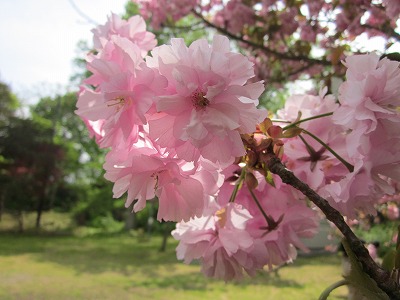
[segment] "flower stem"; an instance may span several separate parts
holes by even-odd
[[[268,226],[268,231],[271,231],[275,229],[282,219],[283,215],[278,221],[273,220],[270,216],[268,216],[262,207],[256,196],[251,188],[249,187],[248,189],[251,195],[257,206],[261,212],[267,222]]]
[[[244,168],[242,168],[240,176],[235,185],[235,187],[231,195],[229,202],[234,202],[237,195],[238,191],[241,187],[244,179],[245,177],[245,172]]]
[[[271,119],[272,122],[283,123],[291,123],[291,122],[286,120],[280,119]]]
[[[299,137],[305,145],[307,149],[308,152],[311,153],[314,151],[315,153],[315,151],[307,142],[300,134]]]
[[[266,220],[268,224],[270,223],[270,219],[269,218],[263,209],[257,198],[252,190],[249,187],[249,191],[258,208],[259,208],[262,214]]]
[[[337,288],[348,284],[348,281],[344,279],[341,280],[331,285],[323,291],[319,298],[319,300],[327,300],[331,292]]]
[[[318,142],[336,157],[342,164],[346,166],[347,169],[351,172],[355,171],[354,170],[354,166],[349,163],[345,160],[337,153],[330,147],[324,142],[315,135],[308,131],[304,129],[301,130],[306,134],[310,136]]]
[[[303,122],[309,121],[311,120],[320,118],[328,116],[333,115],[333,112],[330,112],[326,113],[318,115],[303,119],[300,120],[290,124],[282,128],[283,131],[288,129],[292,127],[294,127]]]

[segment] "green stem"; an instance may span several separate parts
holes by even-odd
[[[315,151],[307,142],[300,134],[299,137],[305,145],[307,149],[310,154],[314,151],[315,153]]]
[[[301,130],[306,134],[310,136],[318,142],[334,155],[342,164],[346,166],[347,169],[351,172],[355,171],[354,170],[354,166],[349,163],[345,160],[330,147],[324,142],[316,136],[310,132],[304,129]]]
[[[303,122],[309,121],[311,120],[320,118],[328,116],[333,115],[333,112],[330,112],[326,113],[318,115],[303,119],[300,120],[284,127],[283,126],[283,131],[288,129],[292,127],[294,127]]]
[[[252,190],[249,187],[249,191],[251,195],[257,206],[266,220],[269,228],[275,227],[274,226],[273,221],[271,221],[271,218],[266,214],[257,198]]]
[[[271,119],[272,122],[283,123],[291,123],[291,122],[286,120],[280,119]]]
[[[323,291],[319,298],[319,300],[327,300],[327,299],[329,295],[333,290],[337,288],[348,284],[348,281],[344,279],[343,279],[331,285]]]
[[[246,173],[244,169],[245,168],[242,168],[240,176],[231,195],[229,202],[234,202],[235,199],[237,195],[239,189],[241,188],[243,180],[244,180],[245,174]]]

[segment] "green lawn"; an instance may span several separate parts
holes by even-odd
[[[160,299],[171,300],[210,299],[233,300],[237,299],[264,300],[272,299],[285,300],[318,299],[319,294],[325,287],[341,278],[340,259],[334,255],[299,259],[292,265],[280,269],[278,274],[264,272],[252,279],[248,278],[238,283],[228,283],[207,279],[200,274],[198,265],[186,265],[176,260],[174,250],[176,244],[170,239],[166,253],[157,252],[161,242],[158,236],[146,241],[129,235],[85,237],[39,235],[22,235],[1,233],[0,238],[0,299]],[[334,292],[330,299],[345,299],[346,289],[342,287]]]

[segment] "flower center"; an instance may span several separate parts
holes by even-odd
[[[157,191],[159,187],[158,185],[159,181],[159,176],[158,178],[159,172],[155,172],[149,177],[152,177],[153,178],[155,182],[154,189],[155,193]]]
[[[210,101],[205,97],[205,93],[199,90],[197,90],[192,94],[191,98],[193,105],[197,111],[198,110],[202,109],[203,110],[209,105]]]
[[[106,102],[108,102],[107,106],[111,107],[112,106],[116,107],[117,112],[121,110],[125,105],[130,105],[131,103],[131,101],[130,96],[127,100],[125,97],[121,96],[114,98],[108,101]]]

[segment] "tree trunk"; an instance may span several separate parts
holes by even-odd
[[[167,243],[168,238],[170,233],[168,224],[163,224],[164,229],[163,230],[163,237],[161,246],[159,250],[160,252],[164,252],[166,251]]]
[[[2,216],[4,212],[4,208],[5,204],[4,206],[5,200],[5,193],[2,193],[0,199],[0,221],[2,220]]]
[[[38,231],[40,228],[41,222],[41,218],[44,205],[44,198],[40,196],[39,201],[37,208],[36,224],[35,226]]]
[[[136,225],[136,214],[137,213],[133,212],[126,211],[125,218],[125,228],[126,230],[130,230],[135,229]]]
[[[48,181],[50,174],[45,181],[42,190],[40,194],[39,192],[39,197],[38,202],[37,209],[36,226],[35,224],[36,230],[39,230],[41,226],[41,218],[42,214],[45,204],[46,199],[48,199],[48,195],[49,193],[48,189],[49,181]]]
[[[18,232],[20,233],[24,232],[24,224],[23,211],[19,210],[17,213],[18,228]]]

